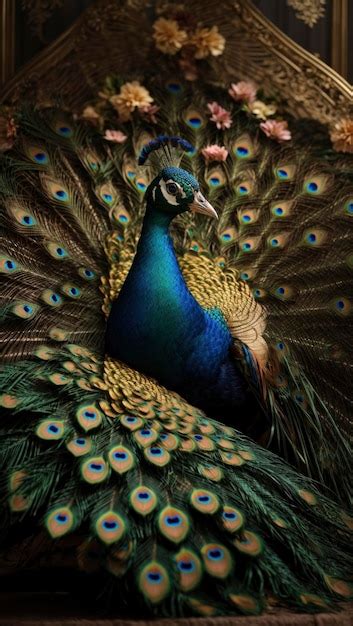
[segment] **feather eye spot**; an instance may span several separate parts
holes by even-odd
[[[16,269],[16,267],[17,267],[15,262],[10,260],[6,260],[4,264],[5,269],[9,271],[10,272]]]
[[[135,488],[130,495],[130,501],[131,505],[136,512],[144,516],[147,515],[154,510],[157,505],[157,497],[153,490],[145,486],[140,486]]]
[[[137,179],[136,179],[135,183],[137,188],[139,192],[143,193],[146,191],[147,187],[147,182],[143,179],[139,179],[141,178]]]
[[[65,247],[60,244],[50,242],[47,246],[49,252],[52,257],[56,259],[60,259],[61,260],[69,257],[69,254]]]
[[[57,293],[49,289],[43,292],[42,297],[43,301],[47,304],[54,307],[59,307],[62,303],[62,297]]]
[[[45,164],[48,163],[48,159],[47,155],[43,152],[38,152],[34,154],[34,160],[37,162],[41,164]]]
[[[191,561],[187,561],[183,560],[185,561],[179,561],[177,564],[179,571],[184,572],[193,572],[196,568],[195,563],[194,563]]]
[[[201,548],[201,553],[203,558],[206,571],[212,576],[219,578],[226,578],[229,574],[232,568],[232,559],[230,553],[223,545],[217,544],[207,544]]]
[[[97,520],[95,524],[95,529],[98,536],[103,542],[109,545],[120,540],[125,532],[126,526],[122,518],[113,511],[108,511],[100,516]]]
[[[61,439],[63,437],[65,429],[64,422],[59,420],[52,421],[44,420],[37,426],[36,433],[39,438],[45,440],[52,440],[52,441]]]
[[[254,297],[256,300],[260,299],[265,298],[267,294],[265,290],[258,287],[255,287],[252,292]]]
[[[288,179],[289,175],[287,171],[288,170],[282,169],[284,168],[279,168],[277,171],[278,178],[283,179]]]
[[[176,81],[169,81],[166,83],[166,87],[168,91],[172,94],[179,94],[182,90],[182,84]]]
[[[351,303],[348,299],[344,297],[341,297],[333,301],[334,311],[340,315],[345,316],[349,314],[352,308],[352,304]]]
[[[61,189],[58,189],[58,190],[54,192],[54,197],[59,200],[62,201],[66,201],[68,198],[68,194],[65,190]]]
[[[28,226],[32,226],[36,224],[36,220],[30,215],[24,215],[21,220],[21,223],[24,225]]]
[[[90,484],[94,484],[99,483],[105,480],[109,473],[109,469],[102,456],[92,457],[83,462],[81,466],[81,474],[83,479]]]
[[[52,538],[56,538],[60,537],[64,535],[71,530],[74,524],[74,516],[72,511],[67,507],[62,507],[55,509],[47,515],[46,521],[45,523],[48,531]]]
[[[250,278],[249,274],[247,272],[243,272],[240,274],[240,278],[244,281],[248,281]]]
[[[194,489],[191,494],[191,503],[199,512],[212,514],[216,512],[220,506],[219,501],[216,495],[206,490]]]
[[[310,193],[316,193],[318,190],[318,186],[316,182],[308,182],[306,186],[306,190]]]
[[[88,268],[80,268],[78,274],[83,278],[90,281],[95,279],[96,278],[96,274],[92,269]]]
[[[249,149],[243,146],[237,146],[235,151],[236,155],[240,158],[246,158],[249,154]]]
[[[64,126],[59,126],[57,129],[57,133],[66,138],[72,136],[73,132],[72,128],[68,127],[70,126],[66,126],[62,125]]]
[[[94,405],[84,406],[79,407],[76,413],[76,417],[78,421],[82,428],[86,431],[95,428],[101,424],[102,420],[102,414]]]
[[[192,116],[187,119],[187,125],[194,129],[200,129],[202,125],[202,120],[201,118],[196,116]]]
[[[168,574],[165,568],[155,561],[152,561],[143,568],[139,576],[139,588],[148,600],[153,604],[157,604],[163,600],[170,590],[170,582]]]
[[[221,180],[217,176],[213,176],[209,178],[209,185],[212,187],[217,187],[221,184]]]
[[[134,456],[128,448],[118,445],[120,446],[114,446],[109,452],[109,462],[113,470],[120,474],[122,474],[128,471],[134,466],[135,460]]]
[[[263,552],[264,546],[262,539],[254,532],[245,530],[242,537],[234,541],[234,545],[240,552],[249,556],[255,557],[259,555]]]
[[[275,215],[280,216],[282,216],[284,212],[282,208],[280,207],[274,207],[273,211]]]
[[[271,248],[272,247],[278,247],[280,242],[279,241],[278,239],[274,238],[273,237],[270,241]]]
[[[349,216],[353,216],[353,201],[351,198],[345,205],[345,211]]]
[[[249,194],[249,190],[250,191],[247,185],[243,184],[240,184],[237,189],[239,195],[245,195]]]

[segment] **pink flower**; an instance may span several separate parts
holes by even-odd
[[[207,161],[215,160],[213,161],[226,161],[228,154],[228,150],[224,146],[220,146],[216,144],[212,144],[214,145],[209,145],[200,151]]]
[[[109,141],[111,141],[115,143],[123,143],[126,141],[127,137],[122,131],[116,130],[106,130],[105,133],[104,138]]]
[[[155,114],[160,110],[160,107],[154,104],[150,104],[146,106],[141,108],[140,107],[140,112],[143,118],[147,121],[155,124],[157,123],[157,119]]]
[[[288,130],[288,125],[287,121],[268,120],[265,122],[260,123],[260,127],[266,136],[280,142],[285,141],[291,140],[291,133],[289,129]]]
[[[257,88],[252,82],[241,81],[237,83],[232,83],[230,88],[228,92],[232,98],[236,101],[244,101],[248,103],[251,103],[255,101],[257,92]]]
[[[232,121],[230,112],[221,107],[217,102],[207,103],[207,106],[210,111],[212,115],[210,119],[216,124],[217,128],[223,130],[228,128],[232,125]]]

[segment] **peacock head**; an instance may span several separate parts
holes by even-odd
[[[170,164],[173,160],[174,153],[177,149],[187,151],[194,149],[188,142],[177,137],[173,137],[161,136],[150,142],[143,148],[139,158],[139,165],[144,164],[150,154],[158,158],[158,162],[166,162],[166,166],[161,170],[159,174],[150,184],[146,192],[147,207],[149,211],[156,211],[169,214],[172,218],[187,211],[192,211],[197,213],[201,213],[214,218],[219,218],[215,210],[202,193],[198,182],[192,174],[183,169]],[[163,153],[157,156],[156,152],[157,150]]]

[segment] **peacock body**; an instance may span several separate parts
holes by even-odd
[[[297,147],[286,148],[263,137],[233,102],[233,125],[223,137],[231,155],[225,163],[205,163],[197,151],[220,132],[206,121],[206,88],[173,83],[172,91],[154,80],[151,85],[160,106],[157,131],[182,136],[195,147],[184,151],[178,169],[164,164],[161,156],[171,142],[164,136],[148,166],[136,162],[144,146],[157,145],[151,125],[139,117],[126,125],[128,141],[113,147],[64,111],[25,109],[19,113],[17,143],[1,160],[0,190],[2,213],[1,255],[1,335],[3,367],[0,374],[2,417],[0,448],[4,500],[3,549],[8,564],[26,546],[30,556],[22,567],[29,569],[63,551],[71,536],[72,568],[89,572],[97,585],[102,579],[109,589],[113,610],[167,615],[257,613],[275,602],[310,612],[327,608],[352,594],[351,517],[348,510],[351,495],[350,400],[349,396],[351,311],[351,209],[353,189],[347,158],[332,163],[303,145],[298,131]],[[196,197],[210,213],[212,204],[220,217],[217,221],[189,210]],[[225,103],[227,92],[217,89],[217,100]],[[272,437],[256,441],[265,430]]]

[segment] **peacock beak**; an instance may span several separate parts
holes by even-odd
[[[195,192],[193,202],[189,206],[191,211],[207,215],[216,219],[218,219],[217,213],[213,207],[203,195],[200,191]]]

